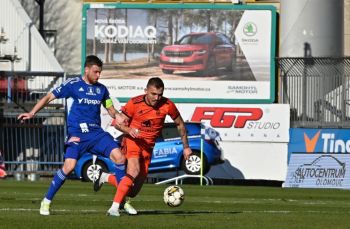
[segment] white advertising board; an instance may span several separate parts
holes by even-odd
[[[212,127],[219,132],[221,139],[220,145],[224,153],[225,163],[213,167],[207,175],[213,178],[236,179],[252,179],[275,180],[283,181],[286,177],[289,134],[289,106],[281,104],[260,105],[228,104],[176,104],[180,111],[185,121],[199,121],[204,122],[206,126]],[[115,137],[119,136],[120,132],[110,125],[111,119],[106,111],[103,111],[101,115],[102,119],[102,126]],[[124,103],[120,103],[116,98],[112,96],[116,108],[119,110]],[[170,173],[164,176],[171,176]],[[167,121],[171,121],[170,117]]]
[[[289,105],[285,104],[192,104],[176,103],[177,106],[182,116],[185,121],[201,122],[219,132],[220,136],[223,141],[275,142],[289,142]],[[119,92],[109,89],[112,98],[114,98],[116,107],[119,109],[122,104],[115,97]],[[107,119],[102,124],[107,126],[110,118],[106,112],[102,115],[102,119]],[[101,80],[99,81],[106,85],[113,85],[113,80]],[[172,120],[168,117],[167,121],[171,122]]]

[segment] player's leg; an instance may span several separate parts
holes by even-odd
[[[107,182],[112,185],[116,187],[118,186],[118,184],[125,175],[125,157],[121,152],[119,148],[114,148],[116,149],[113,149],[110,155],[110,159],[114,162],[114,174],[110,174],[101,170],[100,169],[98,178],[94,181],[94,190],[95,192],[99,191],[103,184]]]
[[[90,151],[95,154],[99,154],[107,158],[110,158],[114,163],[114,172],[115,176],[111,174],[106,173],[102,171],[99,172],[99,176],[95,182],[94,180],[94,190],[97,191],[100,189],[103,183],[108,182],[117,187],[117,183],[119,183],[121,179],[125,176],[125,156],[121,151],[119,142],[116,142],[109,133],[106,133],[100,136],[99,140]]]
[[[40,212],[41,215],[49,215],[50,213],[50,205],[52,200],[57,192],[65,182],[67,175],[71,173],[75,167],[77,160],[73,158],[66,158],[63,167],[59,170],[58,170],[53,179],[47,193],[41,203]]]
[[[148,174],[148,170],[150,162],[151,153],[146,151],[141,152],[143,156],[144,157],[140,158],[140,171],[134,182],[134,184],[128,193],[127,196],[128,197],[125,202],[123,206],[123,209],[130,215],[136,215],[137,213],[136,209],[131,205],[131,198],[133,198],[137,196],[137,195],[140,191]]]
[[[76,165],[78,156],[79,156],[79,150],[81,149],[82,145],[77,143],[81,143],[79,138],[72,137],[67,141],[65,146],[66,148],[65,159],[64,164],[60,170],[58,170],[53,179],[47,193],[41,203],[40,212],[41,215],[49,215],[50,213],[49,211],[51,202],[57,192],[65,182],[67,175],[68,175],[72,172]]]
[[[137,177],[139,173],[140,169],[139,158],[133,157],[129,158],[128,157],[128,162],[127,173],[124,178],[123,178],[119,184],[111,207],[108,211],[107,214],[113,216],[119,216],[119,209],[120,205],[123,201],[130,190],[134,183],[135,177]]]
[[[120,207],[120,209],[123,209],[127,214],[132,215],[137,215],[137,211],[131,204],[131,199],[135,197],[140,191],[142,187],[147,176],[142,175],[144,174],[139,174],[135,180],[133,185],[129,191],[126,197],[122,203]]]
[[[139,174],[135,180],[134,185],[128,194],[128,197],[130,197],[134,198],[140,191],[144,183],[144,182],[148,175],[148,171],[151,160],[152,151],[154,151],[151,149],[149,150],[143,150],[142,152],[142,156],[140,159],[140,170]]]
[[[121,152],[120,148],[117,148],[113,150],[110,156],[110,158],[114,163],[114,170],[116,181],[119,183],[124,176],[126,175],[125,172],[125,155]]]

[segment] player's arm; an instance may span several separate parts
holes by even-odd
[[[43,98],[39,100],[35,106],[33,107],[31,111],[27,113],[23,113],[18,116],[18,120],[25,120],[33,118],[37,112],[38,112],[49,103],[53,100],[56,99],[55,95],[51,92],[48,93],[48,94],[43,97]]]
[[[137,138],[139,134],[139,130],[135,128],[131,128],[129,125],[131,120],[134,116],[134,113],[135,109],[134,104],[132,100],[129,100],[121,109],[122,112],[120,114],[124,120],[123,122],[115,122],[115,120],[112,124],[114,127],[125,134],[126,134],[134,138]]]
[[[113,119],[112,124],[114,126],[120,123],[124,123],[125,121],[125,120],[121,114],[116,110],[111,99],[109,98],[107,98],[102,104],[106,109],[111,118]]]
[[[186,129],[185,124],[180,114],[178,117],[174,119],[174,121],[177,126],[178,131],[180,135],[183,145],[183,153],[184,159],[186,159],[187,160],[192,153],[192,151],[190,147],[189,146],[187,134],[187,130]]]
[[[113,103],[111,99],[108,99],[104,104],[104,106],[107,110],[108,113],[111,118],[116,119],[116,122],[120,122],[120,123],[124,122],[124,119],[122,115],[117,111],[113,105]]]
[[[111,118],[115,119],[117,114],[119,114],[119,112],[115,109],[113,105],[113,102],[109,97],[102,102],[103,105],[106,109]]]
[[[119,113],[119,114],[122,118],[123,122],[118,122],[118,120],[116,119],[113,120],[112,125],[113,126],[117,129],[125,134],[127,134],[134,138],[137,138],[139,131],[137,129],[129,127],[128,122],[129,124],[130,118],[123,113]]]

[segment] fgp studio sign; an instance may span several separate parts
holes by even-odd
[[[293,153],[290,160],[286,181],[284,184],[284,187],[312,188],[329,188],[350,189],[350,176],[349,171],[350,159],[349,154],[313,154],[297,153]]]

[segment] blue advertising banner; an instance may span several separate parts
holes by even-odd
[[[288,146],[288,150],[289,154],[297,152],[305,153],[309,153],[311,154],[316,152],[329,153],[350,153],[350,129],[314,129],[294,128],[290,128],[290,142]]]
[[[310,154],[306,153],[292,153],[289,164],[288,169],[287,177],[283,187],[312,188],[329,188],[350,189],[350,170],[349,172],[350,159],[349,154],[334,154],[314,153]]]

